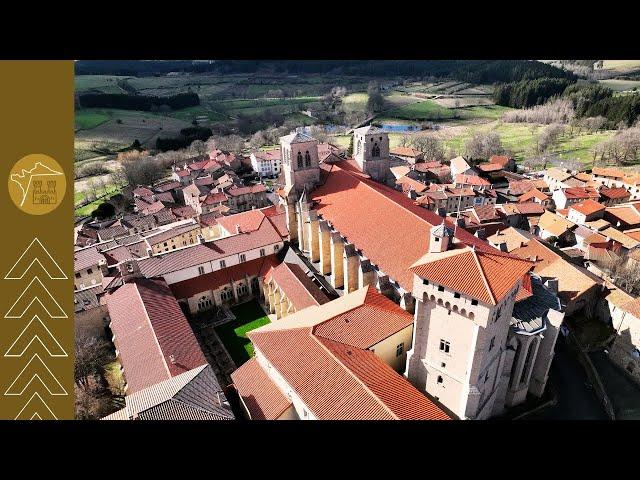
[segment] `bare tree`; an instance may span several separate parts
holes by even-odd
[[[414,148],[423,153],[425,160],[430,161],[443,161],[445,158],[445,153],[442,141],[432,135],[421,135],[413,137],[412,144]]]
[[[488,132],[486,133],[476,133],[466,142],[465,147],[466,155],[470,158],[476,160],[487,159],[493,155],[500,155],[505,153],[505,150],[502,144],[500,136],[494,132]]]
[[[201,156],[205,155],[207,152],[207,148],[203,140],[194,140],[189,147],[189,152],[194,155]]]

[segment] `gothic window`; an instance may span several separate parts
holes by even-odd
[[[311,165],[311,157],[309,151],[306,151],[305,156],[305,165],[306,167],[310,167]]]
[[[356,153],[359,154],[361,152],[362,144],[362,140],[358,138],[357,147]]]
[[[303,160],[302,153],[300,152],[298,152],[297,157],[297,164],[298,168],[302,168],[303,166]]]
[[[377,142],[375,143],[374,144],[372,150],[372,157],[380,157],[380,149]]]
[[[404,343],[400,343],[402,344],[397,345],[396,350],[396,357],[398,357],[402,355],[404,351]]]

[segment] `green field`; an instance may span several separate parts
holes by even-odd
[[[600,83],[616,92],[631,91],[640,89],[640,80],[633,80],[611,79],[601,80]]]
[[[115,185],[107,185],[105,189],[99,189],[97,193],[98,196],[107,195],[104,197],[96,200],[82,207],[75,209],[74,214],[77,217],[90,216],[93,211],[101,204],[108,201],[108,196],[111,196],[121,192],[122,188]],[[74,204],[83,200],[84,196],[84,192],[74,192]]]
[[[90,90],[105,93],[125,93],[117,84],[117,80],[128,78],[126,77],[111,75],[80,75],[75,77],[74,83],[76,92],[82,93]]]
[[[75,121],[76,129],[89,129],[94,128],[107,121],[111,119],[110,115],[104,111],[100,110],[90,109],[78,109],[75,114]]]
[[[238,367],[254,356],[253,346],[245,334],[250,331],[271,322],[262,309],[255,301],[253,301],[231,308],[231,310],[237,319],[215,327],[215,330],[237,367]]]

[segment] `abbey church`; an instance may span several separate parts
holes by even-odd
[[[564,317],[557,295],[557,280],[532,274],[534,262],[498,250],[450,220],[420,206],[405,194],[390,187],[391,169],[398,160],[390,155],[388,134],[375,127],[367,126],[353,131],[353,158],[327,163],[319,162],[317,140],[299,131],[280,139],[285,188],[278,193],[285,211],[290,240],[341,296],[371,286],[414,316],[413,339],[406,356],[405,376],[417,389],[438,402],[459,418],[484,419],[501,414],[507,408],[523,402],[528,395],[541,396],[544,391],[559,329]]]

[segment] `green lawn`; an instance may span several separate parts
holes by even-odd
[[[429,100],[422,101],[410,104],[385,112],[385,117],[399,118],[399,119],[419,121],[428,121],[452,119],[459,117],[460,113],[448,108],[441,106],[434,102]]]
[[[98,199],[86,205],[75,210],[74,215],[78,217],[88,216],[102,203],[108,201],[108,196],[111,196],[121,192],[121,187],[120,187],[113,184],[105,186],[107,187],[103,190],[98,190],[98,196],[107,195],[107,196]],[[84,197],[84,192],[74,192],[74,203],[81,201]]]
[[[253,347],[246,335],[248,332],[271,322],[260,306],[256,302],[253,301],[234,307],[231,310],[237,319],[214,328],[235,363],[238,367],[253,357]]]
[[[75,116],[75,120],[76,128],[81,129],[90,129],[94,128],[107,121],[112,117],[103,111],[97,110],[85,110],[81,109],[76,111]]]

